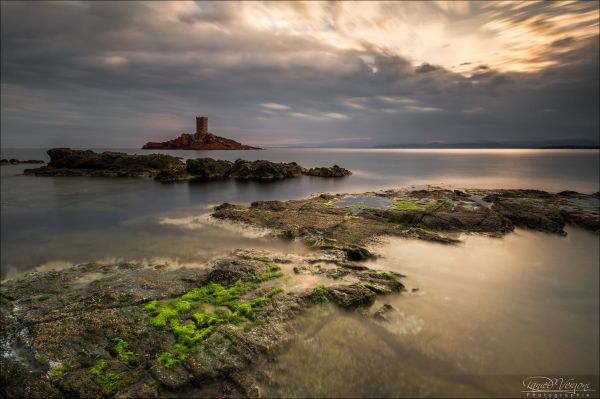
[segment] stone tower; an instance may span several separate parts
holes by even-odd
[[[208,133],[208,117],[201,116],[203,117],[196,117],[196,134],[204,134]]]

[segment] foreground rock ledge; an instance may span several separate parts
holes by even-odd
[[[71,397],[116,397],[120,398],[185,397],[253,397],[261,395],[253,378],[253,367],[259,359],[264,359],[273,348],[293,338],[295,334],[294,319],[310,308],[325,303],[347,309],[370,306],[377,296],[402,291],[404,287],[396,274],[361,267],[350,268],[342,250],[322,251],[312,258],[292,256],[284,258],[262,251],[238,251],[227,257],[218,259],[203,268],[169,270],[165,266],[125,263],[106,266],[87,264],[60,271],[30,274],[18,280],[3,283],[1,297],[2,330],[0,336],[1,359],[0,396],[46,398]],[[305,275],[320,275],[329,283],[297,291],[289,290],[285,282]]]
[[[449,244],[457,243],[460,234],[472,232],[496,236],[504,235],[518,226],[556,234],[565,234],[564,227],[569,223],[597,233],[600,229],[600,195],[596,193],[591,195],[568,191],[554,194],[536,190],[471,190],[465,191],[437,189],[422,190],[391,190],[373,193],[337,195],[323,194],[300,200],[282,201],[258,201],[246,206],[225,203],[215,208],[213,217],[272,229],[276,234],[289,239],[300,238],[312,246],[325,248],[332,247],[353,249],[368,244],[379,236],[395,236],[415,238]]]
[[[306,169],[294,162],[286,163],[277,163],[264,160],[250,161],[238,159],[234,162],[209,158],[188,159],[185,163],[180,158],[162,154],[134,155],[117,152],[110,152],[96,153],[90,150],[75,150],[66,148],[49,149],[50,162],[45,166],[34,169],[27,169],[23,172],[28,175],[43,176],[74,176],[97,177],[140,177],[153,178],[160,181],[207,180],[231,178],[246,180],[272,180],[298,177],[304,174],[312,176],[325,177],[342,177],[350,175],[350,171],[335,165],[331,167],[323,167]]]

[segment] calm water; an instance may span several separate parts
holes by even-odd
[[[500,382],[489,375],[598,374],[598,300],[599,236],[571,228],[566,238],[521,230],[500,239],[465,235],[463,244],[453,247],[408,240],[390,240],[377,251],[386,255],[375,266],[406,274],[409,287],[419,288],[418,292],[384,299],[396,308],[392,321],[384,324],[336,311],[326,311],[306,317],[303,336],[281,352],[276,363],[262,365],[263,371],[273,374],[280,385],[263,387],[268,394],[290,396],[482,396],[517,389],[506,396],[518,395],[520,381]],[[338,180],[307,177],[269,183],[230,181],[164,184],[142,179],[65,178],[27,177],[20,172],[31,165],[5,166],[1,167],[1,262],[3,279],[13,277],[27,270],[61,267],[79,262],[129,260],[160,260],[174,264],[195,264],[238,247],[269,248],[284,252],[305,253],[309,250],[300,243],[273,242],[252,229],[237,230],[208,222],[207,216],[213,206],[225,202],[239,203],[257,200],[301,198],[315,192],[349,193],[426,184],[457,188],[536,188],[550,191],[573,190],[592,193],[599,190],[599,151],[595,150],[379,150],[350,149],[271,149],[262,151],[214,151],[210,152],[164,151],[181,157],[210,157],[222,159],[266,159],[274,161],[295,161],[306,167],[338,164],[355,172],[352,176]],[[47,159],[43,150],[2,150],[2,158]],[[132,153],[148,153],[141,150],[120,150]]]

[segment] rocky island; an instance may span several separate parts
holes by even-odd
[[[175,149],[198,150],[257,150],[261,148],[244,145],[236,141],[215,135],[215,134],[208,132],[208,118],[203,116],[201,117],[196,117],[196,132],[193,134],[183,133],[177,138],[163,142],[147,142],[141,149]]]
[[[277,163],[264,160],[250,161],[239,159],[234,162],[209,158],[188,159],[185,163],[181,158],[162,154],[134,155],[118,152],[110,152],[96,153],[90,150],[75,150],[67,148],[57,148],[46,151],[50,158],[48,165],[34,169],[27,169],[23,172],[27,175],[44,176],[126,177],[144,177],[162,181],[209,180],[231,178],[245,180],[274,180],[298,177],[304,175],[323,177],[342,177],[350,175],[350,171],[336,165],[330,167],[304,168],[295,162],[283,163]]]

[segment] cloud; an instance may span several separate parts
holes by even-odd
[[[273,103],[261,103],[263,104],[259,104],[263,107],[272,110],[288,110],[291,108],[288,106],[283,104]]]
[[[579,136],[598,140],[598,3],[506,2],[354,2],[265,2],[172,2],[2,2],[1,112],[2,146],[47,146],[51,145],[137,147],[147,141],[166,139],[192,128],[194,115],[209,115],[211,131],[248,143],[277,144],[301,139],[307,142],[355,142],[351,138],[370,136],[370,144],[524,137],[536,140]]]
[[[415,67],[415,72],[418,73],[426,73],[435,71],[440,69],[441,68],[427,63],[424,63],[422,64],[416,68]]]

